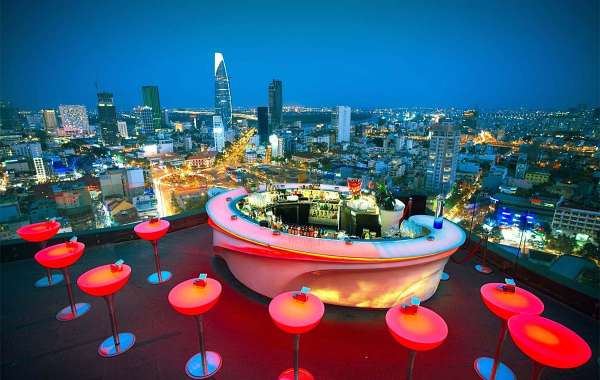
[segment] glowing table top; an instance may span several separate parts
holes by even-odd
[[[60,229],[61,226],[59,222],[50,220],[51,221],[46,221],[27,225],[20,228],[16,231],[19,236],[23,239],[30,242],[40,242],[48,240],[56,235]]]
[[[509,319],[508,326],[511,336],[514,342],[521,351],[533,360],[545,366],[556,368],[574,368],[584,364],[591,358],[591,350],[588,344],[574,332],[561,324],[540,316],[528,315],[518,315]]]
[[[134,228],[135,233],[142,239],[151,241],[160,239],[167,233],[170,226],[170,224],[167,220],[159,219],[155,221],[151,220],[137,224]]]
[[[258,245],[293,254],[297,254],[317,260],[360,261],[398,261],[445,254],[450,255],[463,244],[466,235],[460,227],[449,221],[445,220],[442,230],[433,229],[433,216],[419,215],[412,216],[410,220],[418,224],[423,225],[432,230],[430,236],[434,239],[429,241],[427,237],[406,240],[394,239],[368,240],[352,239],[350,244],[343,240],[300,236],[282,232],[275,236],[272,230],[244,217],[242,213],[234,207],[238,199],[249,194],[243,187],[220,194],[210,199],[206,206],[210,224],[214,228],[239,239]]]
[[[207,278],[206,283],[204,287],[193,284],[198,279],[192,279],[182,282],[174,287],[169,293],[168,298],[169,302],[174,309],[181,314],[193,316],[203,314],[212,308],[217,302],[220,296],[222,289],[221,283],[211,278]]]
[[[422,306],[418,306],[416,313],[412,314],[404,313],[401,309],[403,305],[398,305],[388,310],[386,314],[386,323],[391,334],[400,344],[412,350],[419,351],[431,350],[441,345],[446,338],[448,333],[448,328],[446,322],[438,314],[431,310]]]
[[[308,332],[318,325],[324,314],[324,304],[319,298],[309,293],[305,301],[296,300],[293,296],[297,291],[289,291],[281,294],[272,299],[269,305],[269,313],[274,323],[282,330],[291,334],[302,334]]]
[[[522,314],[533,315],[537,315],[542,313],[544,309],[544,304],[539,298],[532,293],[517,286],[514,293],[503,291],[500,287],[503,283],[489,283],[483,285],[480,289],[481,296],[485,304],[494,314],[502,319],[507,320],[513,316]]]
[[[85,246],[82,242],[67,242],[50,246],[37,252],[34,257],[39,264],[47,268],[58,269],[68,267],[77,261],[82,256]]]
[[[125,264],[122,264],[122,270],[113,272],[111,269],[111,264],[100,266],[90,270],[81,275],[77,280],[77,284],[82,291],[90,295],[99,297],[113,294],[121,289],[129,280],[131,273],[131,267]]]

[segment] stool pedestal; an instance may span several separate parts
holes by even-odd
[[[498,379],[496,380],[513,380],[516,378],[512,370],[500,361],[501,352],[507,333],[507,322],[503,319],[502,322],[501,329],[494,356],[494,358],[484,357],[477,358],[474,363],[475,372],[483,379],[488,380]]]
[[[61,274],[51,273],[49,269],[46,268],[46,276],[39,279],[34,283],[34,287],[39,288],[41,288],[53,286],[58,284],[62,282],[64,278],[65,277]]]
[[[200,352],[191,357],[186,364],[185,369],[187,375],[194,379],[204,379],[212,376],[221,368],[222,362],[222,358],[217,352],[211,351],[206,351],[205,346],[203,324],[203,320],[202,315],[197,315],[195,318],[199,342]]]
[[[60,321],[70,321],[78,318],[82,316],[88,312],[91,308],[90,304],[86,303],[75,303],[74,300],[72,286],[69,272],[67,267],[62,269],[64,274],[69,302],[69,306],[62,309],[56,314],[56,319]]]
[[[155,285],[163,283],[171,279],[172,275],[170,272],[161,270],[159,253],[158,252],[158,240],[151,241],[153,248],[154,261],[155,261],[156,272],[151,274],[147,277],[147,281],[152,284]]]
[[[135,336],[131,333],[118,333],[118,323],[116,317],[114,303],[114,294],[104,296],[108,308],[111,326],[112,336],[104,340],[100,345],[98,349],[99,355],[103,357],[113,357],[121,354],[132,348],[135,342]]]
[[[287,369],[280,374],[277,380],[314,380],[314,376],[307,370],[303,368],[299,368],[299,346],[300,334],[294,334],[294,367]]]

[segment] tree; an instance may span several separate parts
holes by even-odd
[[[582,256],[596,261],[600,261],[600,246],[597,246],[590,242],[588,242],[584,244],[584,246],[577,252]]]

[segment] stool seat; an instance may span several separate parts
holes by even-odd
[[[290,291],[281,294],[272,299],[269,305],[269,313],[273,321],[277,327],[286,332],[292,334],[302,334],[308,332],[318,325],[324,314],[324,304],[319,298],[311,294],[307,294],[307,301],[299,301],[293,297],[296,292]]]
[[[448,328],[446,322],[438,314],[431,310],[422,306],[418,306],[416,313],[412,314],[405,313],[401,311],[402,306],[399,305],[388,310],[386,314],[386,323],[391,334],[397,342],[411,350],[418,351],[424,351],[434,349],[443,343],[447,336],[448,332]]]
[[[513,316],[522,314],[529,315],[537,315],[542,313],[544,309],[544,304],[539,298],[532,293],[519,287],[515,287],[515,292],[510,292],[504,291],[499,287],[505,284],[499,283],[489,283],[484,285],[480,289],[480,293],[483,301],[487,308],[494,314],[503,320],[507,320]]]
[[[509,319],[508,324],[509,331],[516,346],[526,355],[536,362],[549,367],[566,369],[578,367],[586,363],[591,358],[591,350],[588,344],[574,332],[561,324],[543,317],[531,315],[519,315]]]
[[[34,257],[37,262],[42,266],[47,268],[58,269],[70,266],[80,259],[85,249],[85,244],[78,242],[68,242],[64,243],[53,245],[43,249],[37,252]]]
[[[27,225],[20,228],[16,231],[19,236],[23,239],[29,242],[42,242],[48,240],[56,235],[60,229],[61,226],[59,222],[51,220],[50,221],[46,221]]]
[[[154,221],[148,221],[137,224],[134,228],[135,233],[142,239],[152,241],[157,240],[165,236],[168,231],[170,224],[167,220],[162,219],[158,219]]]
[[[131,274],[131,267],[125,264],[122,265],[122,270],[113,272],[111,269],[111,264],[108,264],[91,269],[80,276],[77,281],[79,288],[86,293],[93,296],[102,297],[108,296],[117,292],[127,283]]]
[[[211,278],[207,278],[205,287],[193,284],[198,279],[193,279],[187,280],[177,285],[169,292],[168,299],[172,307],[178,312],[185,315],[192,316],[203,314],[212,308],[217,302],[220,296],[222,289],[221,283]]]

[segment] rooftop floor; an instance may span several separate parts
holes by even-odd
[[[98,344],[111,334],[105,301],[84,295],[75,285],[75,301],[91,303],[92,308],[88,314],[74,321],[62,323],[55,319],[56,312],[68,303],[64,286],[36,289],[33,284],[44,272],[32,259],[1,264],[1,379],[185,379],[184,364],[198,350],[195,326],[192,318],[181,316],[172,310],[167,300],[168,291],[178,283],[204,272],[222,282],[223,292],[220,301],[205,317],[206,348],[219,352],[223,358],[223,367],[214,379],[227,380],[232,379],[257,380],[274,379],[293,363],[293,338],[275,328],[268,315],[268,299],[249,290],[234,279],[223,260],[212,256],[211,230],[207,224],[168,234],[160,243],[162,267],[173,272],[174,278],[161,287],[146,283],[146,276],[154,270],[150,244],[140,240],[90,247],[79,262],[70,269],[74,280],[87,269],[122,258],[134,268],[130,282],[115,298],[120,331],[133,332],[138,340],[132,350],[118,357],[102,358],[97,355]],[[388,332],[384,320],[386,310],[361,310],[327,305],[325,316],[317,328],[300,339],[300,364],[321,380],[358,379],[382,380],[403,378],[408,360],[407,350],[396,343]],[[469,264],[459,265],[449,262],[446,268],[452,279],[442,283],[433,298],[423,304],[443,316],[449,327],[449,335],[445,343],[437,349],[417,355],[414,379],[478,379],[472,367],[474,359],[480,356],[492,356],[501,322],[487,310],[480,299],[479,287],[486,282],[503,281],[503,275],[480,275]],[[571,370],[545,369],[544,380],[598,379],[599,373],[598,358],[599,327],[596,321],[536,291],[547,307],[543,315],[566,325],[583,337],[593,349],[592,359],[584,366]],[[503,360],[520,379],[530,378],[531,362],[519,351],[508,337],[504,346]]]

